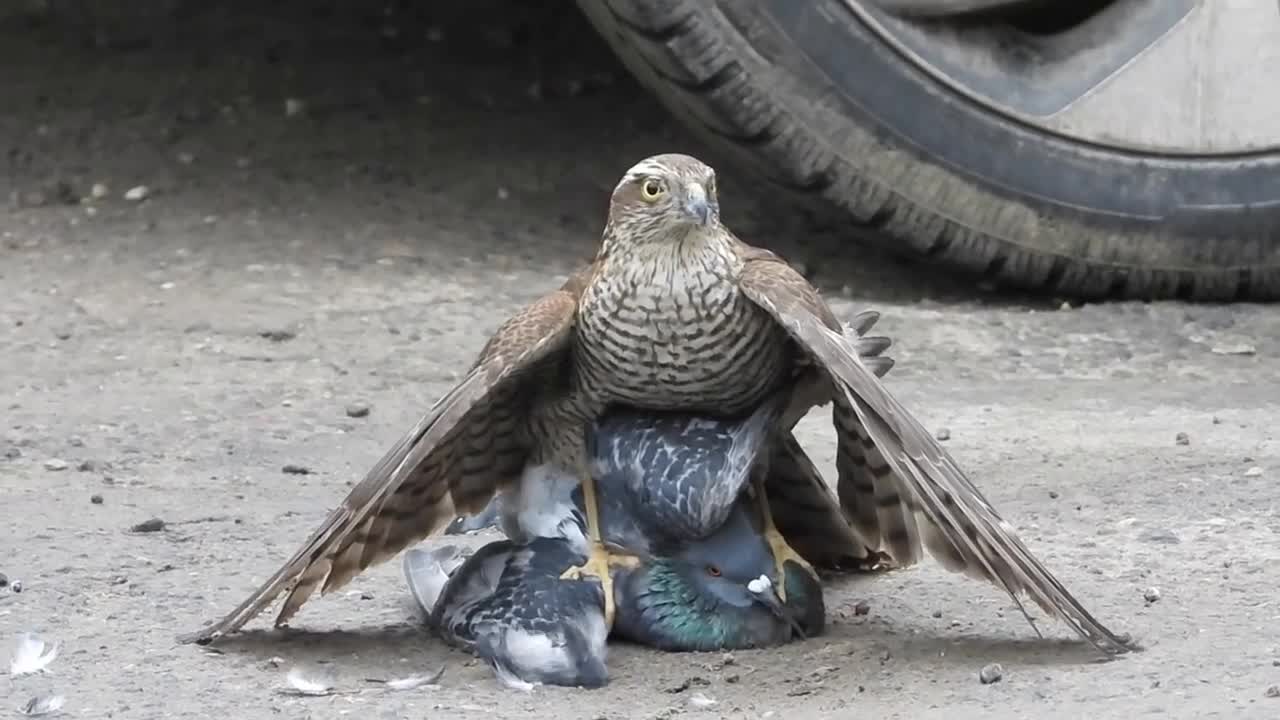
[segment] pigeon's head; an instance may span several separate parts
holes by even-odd
[[[705,539],[687,544],[672,555],[672,567],[681,576],[696,595],[709,599],[715,604],[742,609],[756,608],[766,610],[778,620],[787,623],[801,638],[807,634],[784,606],[778,594],[778,584],[786,579],[777,577],[773,556],[767,543],[750,522],[745,512],[732,512],[722,528]]]
[[[610,205],[607,235],[630,243],[641,243],[668,240],[673,237],[684,238],[691,230],[712,228],[720,221],[714,169],[696,158],[680,154],[661,154],[644,159],[628,170],[614,189]]]

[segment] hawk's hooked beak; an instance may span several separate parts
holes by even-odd
[[[706,227],[711,223],[712,211],[705,189],[701,183],[693,182],[686,185],[685,194],[684,210],[699,226]]]
[[[807,635],[797,620],[787,611],[769,578],[765,574],[747,583],[747,588],[756,602],[768,609],[778,618],[788,623],[795,634],[802,640],[807,639]]]

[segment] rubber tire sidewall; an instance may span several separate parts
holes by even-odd
[[[580,0],[635,74],[704,135],[802,191],[819,192],[848,211],[857,224],[876,227],[903,249],[1026,287],[1057,289],[1087,297],[1131,296],[1227,299],[1280,292],[1280,157],[1266,155],[1225,160],[1150,156],[1114,151],[1055,136],[1002,116],[957,93],[912,65],[865,26],[841,0],[717,0],[714,4],[690,1]]]

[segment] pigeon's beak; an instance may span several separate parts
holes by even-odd
[[[684,209],[688,216],[701,227],[705,227],[710,224],[712,213],[711,207],[705,189],[701,183],[693,182],[686,185]]]
[[[803,640],[807,639],[807,635],[797,620],[786,609],[769,578],[764,574],[747,584],[748,590],[755,601],[769,610],[778,618],[788,623],[796,636]]]

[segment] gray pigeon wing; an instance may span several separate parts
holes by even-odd
[[[583,559],[565,539],[536,538],[511,550],[497,585],[484,601],[473,606],[468,614],[469,628],[476,652],[502,673],[512,674],[524,681],[573,686],[597,687],[606,683],[605,643],[608,632],[603,615],[603,599],[600,583],[559,579],[563,572]]]
[[[613,410],[595,424],[586,441],[601,498],[622,499],[622,511],[634,514],[638,523],[651,533],[675,540],[701,538],[720,527],[750,478],[752,467],[781,412],[781,402],[768,402],[745,419],[729,421],[685,414],[644,411]]]

